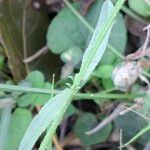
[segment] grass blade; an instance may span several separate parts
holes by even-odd
[[[65,90],[61,92],[61,93],[49,100],[49,102],[45,104],[41,110],[38,115],[35,116],[28,128],[23,138],[19,147],[19,150],[31,150],[36,142],[40,136],[46,129],[50,124],[51,123],[57,118],[59,118],[59,122],[61,120],[62,116],[67,108],[71,100],[72,93],[71,89],[65,89]]]

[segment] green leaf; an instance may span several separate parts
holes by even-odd
[[[147,132],[149,132],[150,134],[149,130],[150,132],[150,125],[149,125],[145,127],[139,132],[131,139],[126,143],[120,147],[124,147],[130,144],[136,140],[141,136]]]
[[[0,118],[0,148],[1,150],[5,150],[6,149],[6,145],[7,141],[6,138],[8,137],[9,133],[9,131],[8,131],[10,123],[11,115],[12,106],[8,106],[8,107],[1,109]]]
[[[81,62],[83,55],[83,51],[78,47],[74,47],[70,49],[61,53],[60,57],[63,62],[66,63],[70,63],[75,67],[80,64],[78,63]]]
[[[113,81],[110,79],[102,79],[101,81],[104,88],[106,89],[110,89],[114,87]]]
[[[20,107],[24,107],[28,106],[33,103],[34,103],[37,97],[37,94],[25,94],[23,95],[18,98],[17,99],[17,105]]]
[[[121,128],[123,133],[123,142],[125,143],[127,142],[133,137],[141,130],[150,123],[146,122],[148,121],[144,119],[138,115],[132,112],[130,112],[126,114],[119,117],[115,120],[115,126]],[[144,145],[150,140],[150,131],[146,133],[141,137],[139,138],[137,142]]]
[[[43,104],[47,103],[51,96],[50,95],[42,94],[38,94],[38,95],[34,103],[34,105],[45,105]],[[52,85],[48,82],[45,82],[43,88],[43,89],[47,89],[51,90],[52,89]]]
[[[142,0],[129,0],[128,3],[130,8],[138,14],[144,17],[145,17],[149,18],[150,16],[150,1],[149,0],[145,1],[147,0],[140,1]]]
[[[19,150],[31,150],[33,147],[35,143],[40,136],[53,121],[55,121],[55,119],[60,120],[61,120],[62,117],[67,108],[68,104],[71,100],[72,92],[70,89],[65,89],[65,90],[61,92],[61,93],[49,100],[49,102],[45,104],[38,114],[34,117],[31,123],[26,131],[26,132],[23,138],[19,147]]]
[[[102,65],[98,67],[93,73],[93,75],[98,77],[104,79],[110,78],[112,73],[113,67],[112,65]]]
[[[111,24],[109,24],[104,34],[104,28],[106,27],[106,23],[108,23],[108,18],[110,18],[110,14],[111,14],[113,9],[113,5],[111,1],[107,0],[109,1],[105,1],[102,7],[101,11],[96,28],[91,39],[89,43],[89,45],[85,52],[83,56],[82,62],[79,74],[75,77],[75,83],[77,86],[81,86],[85,84],[89,78],[92,72],[95,68],[101,59],[105,51],[106,47],[108,43],[108,41],[112,26],[112,22]]]
[[[3,38],[3,40],[5,44],[5,49],[8,60],[9,66],[15,80],[18,81],[23,80],[26,75],[26,70],[24,62],[23,64],[24,54],[23,49],[25,50],[28,56],[29,56],[34,53],[45,44],[45,38],[42,37],[44,37],[47,30],[47,25],[49,21],[47,14],[44,10],[37,11],[31,7],[31,3],[25,0],[12,0],[14,1],[8,0],[4,0],[6,1],[1,1],[0,6],[0,15],[1,13],[0,22],[0,31]],[[24,27],[25,33],[23,33],[23,21],[24,23]],[[23,45],[23,39],[26,39],[26,43],[25,41]],[[25,49],[24,47],[26,47],[26,51]],[[24,17],[24,22],[23,20]]]
[[[39,88],[43,87],[44,83],[44,78],[43,74],[39,71],[33,71],[30,73],[29,74],[26,79],[28,81],[32,84],[33,87],[38,87]]]
[[[115,22],[111,31],[109,42],[109,44],[113,45],[114,48],[118,50],[119,53],[123,53],[125,49],[127,38],[127,33],[125,24],[123,16],[121,13],[122,12],[119,12],[116,18]],[[89,10],[86,16],[87,21],[94,27],[96,26],[97,22],[99,16],[98,15],[100,12],[102,5],[105,0],[97,0]],[[118,56],[115,54],[107,47],[107,48],[104,55],[103,56],[101,61],[101,65],[108,64],[112,64],[118,60]],[[91,33],[89,37],[87,40],[87,44],[89,42],[89,38],[92,36]],[[118,43],[119,40],[119,45]]]
[[[91,135],[87,135],[84,133],[90,130],[95,127],[98,123],[94,115],[90,113],[86,113],[86,114],[81,115],[77,120],[74,127],[74,132],[84,145],[88,146],[90,145],[97,144],[97,143],[105,141],[108,137],[110,133],[112,128],[111,124],[109,124],[99,131],[98,132]]]
[[[44,81],[44,77],[42,73],[38,71],[32,71],[31,74],[30,72],[26,78],[27,81],[31,83],[32,87],[43,88],[43,84],[44,86],[48,87],[47,86],[49,87],[49,85],[46,84],[46,85],[44,85]],[[28,93],[30,94],[25,94],[17,98],[17,102],[18,106],[23,107],[29,106],[31,104],[36,103],[36,101],[39,101],[40,95],[42,98],[43,94],[32,94]],[[47,95],[45,95],[44,96],[46,99],[47,102],[49,100],[47,99],[51,96]]]
[[[117,17],[114,23],[113,27],[111,31],[109,42],[109,43],[114,46],[117,51],[121,54],[123,54],[125,50],[126,46],[127,38],[127,33],[125,24],[123,16],[120,12],[117,16]],[[109,49],[109,47],[107,47],[106,51],[103,57],[102,58],[101,62],[102,66],[104,64],[116,64],[116,62],[118,63],[122,61],[118,56]],[[119,40],[119,45],[118,43]]]
[[[78,111],[73,105],[69,105],[64,116],[67,117],[73,116],[72,115],[77,113]]]
[[[26,109],[23,109],[20,108],[16,109],[12,115],[12,117],[10,123],[9,132],[8,136],[6,140],[6,150],[14,150],[18,149],[19,144],[28,126],[32,119],[32,115],[31,112]]]
[[[70,9],[66,7],[61,11],[59,13],[53,20],[48,29],[47,38],[47,43],[48,47],[52,50],[53,53],[61,54],[60,53],[73,47],[79,46],[77,47],[83,48],[85,44],[86,39],[88,34],[88,31],[84,26],[78,19],[71,11]],[[80,8],[77,5],[74,5],[75,9]]]

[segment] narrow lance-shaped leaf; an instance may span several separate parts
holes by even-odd
[[[62,118],[62,117],[64,113],[67,108],[68,104],[71,100],[71,97],[72,93],[71,89],[65,89],[65,90],[61,92],[61,93],[49,100],[49,102],[45,104],[43,108],[41,110],[38,115],[35,116],[27,130],[23,138],[19,147],[19,150],[31,150],[33,147],[35,143],[41,135],[46,129],[50,124],[51,123],[56,119],[54,118]]]
[[[108,43],[109,37],[111,31],[112,25],[111,26],[108,30],[101,42],[99,41],[101,34],[100,34],[103,30],[104,26],[106,22],[109,18],[111,13],[112,13],[113,7],[113,5],[111,1],[107,0],[108,1],[105,1],[102,7],[101,11],[96,28],[93,34],[91,41],[90,40],[89,45],[83,57],[81,68],[79,73],[76,78],[78,78],[78,82],[76,83],[80,83],[79,80],[83,81],[82,82],[81,84],[85,84],[85,83],[88,79],[92,72],[95,68],[102,57],[105,51],[106,47]]]
[[[101,60],[102,56],[103,55],[108,42],[109,36],[112,26],[114,20],[118,12],[125,1],[126,0],[118,0],[113,10],[113,5],[111,1],[109,0],[108,0],[103,4],[102,9],[100,16],[98,20],[98,23],[95,30],[91,40],[89,46],[86,51],[84,57],[83,55],[83,59],[80,71],[75,77],[74,84],[75,87],[79,87],[80,88],[86,83],[92,72],[95,68],[100,60]],[[108,15],[105,15],[106,14]]]

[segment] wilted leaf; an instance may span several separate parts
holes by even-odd
[[[30,1],[16,0],[11,1],[9,0],[5,0],[0,2],[0,15],[1,13],[0,20],[0,29],[4,43],[6,47],[6,49],[5,49],[8,59],[10,68],[12,73],[15,80],[18,81],[22,79],[26,76],[26,70],[25,66],[22,62],[25,56],[23,56],[24,54],[23,50],[26,46],[26,51],[27,55],[30,55],[37,50],[43,46],[44,40],[45,32],[47,28],[48,18],[44,11],[37,11],[32,8],[31,3],[28,2]],[[23,30],[23,21],[24,23],[24,33]],[[27,41],[23,43],[23,39]]]

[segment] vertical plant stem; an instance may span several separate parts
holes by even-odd
[[[50,128],[49,126],[46,132],[46,134],[42,142],[39,150],[43,150],[48,149],[46,150],[52,149],[52,147],[51,149],[52,145],[51,141],[53,140],[53,142],[58,150],[62,150],[61,146],[60,146],[58,141],[57,140],[56,135],[51,136],[53,137],[50,136],[52,132],[52,129],[51,128],[53,127],[53,123],[55,127],[55,122],[53,122],[52,124],[51,122]],[[55,74],[53,74],[52,83],[51,93],[52,91],[51,95],[51,99],[54,95],[53,91],[54,89],[54,82]],[[58,121],[57,123],[59,123]],[[53,133],[54,135],[54,132]]]

